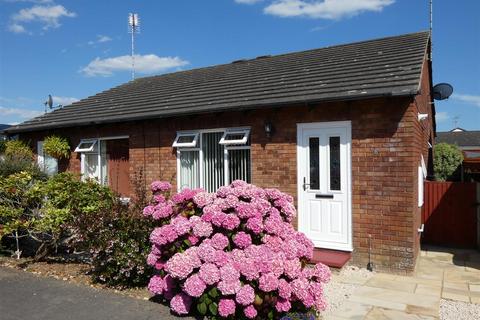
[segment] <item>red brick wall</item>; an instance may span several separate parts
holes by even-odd
[[[413,271],[419,246],[418,232],[420,213],[417,203],[417,170],[421,151],[427,162],[428,150],[425,146],[431,131],[431,120],[419,124],[417,118],[418,109],[430,111],[428,73],[424,72],[422,83],[422,94],[416,98],[388,98],[306,105],[277,108],[263,108],[253,111],[220,113],[167,119],[157,119],[119,124],[57,130],[58,134],[69,137],[73,147],[82,138],[124,135],[129,135],[130,152],[129,157],[131,178],[137,170],[144,170],[147,184],[156,179],[168,180],[176,185],[176,154],[171,145],[178,130],[206,129],[245,126],[251,126],[252,182],[260,187],[276,187],[296,197],[297,170],[296,165],[296,123],[350,120],[352,124],[352,191],[353,243],[354,249],[352,263],[363,266],[368,263],[368,235],[372,236],[372,260],[376,269],[406,272]],[[40,140],[45,136],[56,131],[23,134],[22,138],[33,141]],[[267,139],[262,126],[267,119],[274,125],[275,131],[271,139]],[[80,172],[79,156],[73,153],[68,165],[69,170]]]

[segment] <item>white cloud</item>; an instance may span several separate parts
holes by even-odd
[[[79,99],[77,98],[72,97],[68,97],[52,96],[52,98],[54,105],[63,105],[63,106],[72,104],[73,103],[79,101]]]
[[[264,8],[264,12],[267,14],[283,17],[303,17],[336,20],[346,17],[354,16],[366,11],[380,12],[385,7],[394,3],[396,0],[313,0],[277,0]]]
[[[0,106],[0,116],[6,117],[8,116],[12,116],[19,117],[23,119],[27,119],[35,117],[40,115],[44,113],[43,112],[38,110],[25,109],[21,108],[8,108]]]
[[[436,112],[435,117],[436,121],[439,122],[443,122],[449,119],[450,118],[447,112]]]
[[[135,71],[144,74],[160,73],[169,69],[181,67],[187,65],[189,62],[177,57],[160,57],[154,54],[150,54],[146,55],[135,55]],[[87,76],[110,76],[117,71],[131,71],[131,56],[125,55],[121,56],[103,59],[97,58],[92,61],[85,67],[79,70]]]
[[[453,99],[466,103],[472,104],[478,107],[480,107],[480,95],[461,94],[453,94],[452,97]]]
[[[98,35],[97,37],[97,41],[98,43],[102,43],[112,41],[112,38],[109,37],[105,35]]]
[[[8,25],[8,30],[14,33],[23,33],[27,32],[25,28],[21,25],[16,23],[13,23]]]
[[[103,43],[107,42],[112,41],[112,38],[108,36],[104,35],[97,35],[96,39],[87,42],[88,45],[92,45],[92,46],[99,43]]]
[[[243,4],[247,4],[249,5],[257,3],[262,1],[264,0],[235,0],[236,3]]]
[[[17,31],[26,32],[24,24],[27,23],[37,22],[42,24],[45,31],[51,28],[57,28],[61,25],[59,20],[65,17],[72,18],[76,16],[76,13],[68,11],[64,6],[60,5],[36,5],[30,8],[22,9],[18,12],[12,15],[10,23],[9,30],[13,32],[20,33]]]

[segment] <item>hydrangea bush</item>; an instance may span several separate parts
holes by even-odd
[[[143,214],[155,220],[157,224],[150,237],[152,248],[147,260],[148,264],[156,269],[156,274],[151,279],[148,287],[151,293],[166,300],[174,313],[181,315],[198,313],[212,318],[279,319],[292,312],[308,314],[324,310],[326,306],[323,293],[323,284],[330,280],[330,269],[322,264],[311,265],[307,263],[313,254],[313,244],[303,233],[297,232],[291,224],[296,214],[292,197],[275,189],[263,189],[241,181],[234,181],[231,185],[219,188],[216,193],[208,193],[201,189],[187,189],[171,196],[171,184],[158,181],[151,184],[153,199],[151,204],[144,208]]]

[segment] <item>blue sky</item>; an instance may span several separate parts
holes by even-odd
[[[144,76],[230,62],[235,60],[269,54],[276,54],[418,31],[428,29],[429,13],[428,0],[228,0],[99,1],[89,0],[78,1],[56,0],[0,0],[0,123],[17,123],[42,113],[47,95],[52,94],[55,104],[67,104],[130,80],[130,37],[127,31],[127,17],[129,12],[138,12],[141,22],[141,31],[137,38],[137,76]],[[434,0],[433,59],[433,83],[448,82],[454,86],[454,95],[448,100],[436,103],[438,131],[451,130],[456,119],[459,126],[469,130],[480,129],[480,18],[480,0],[447,1]]]

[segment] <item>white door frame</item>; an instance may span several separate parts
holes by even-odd
[[[346,172],[347,176],[347,186],[346,190],[347,194],[347,231],[348,233],[347,238],[348,240],[346,245],[342,246],[331,245],[327,246],[314,243],[315,247],[329,249],[348,251],[353,251],[352,222],[352,176],[351,161],[352,157],[351,148],[351,143],[352,139],[351,132],[351,121],[333,121],[329,122],[301,123],[297,123],[297,189],[298,211],[298,225],[299,231],[303,231],[301,227],[304,216],[306,210],[302,202],[303,194],[303,180],[305,168],[300,167],[305,166],[305,162],[302,156],[304,154],[303,149],[307,146],[303,146],[303,131],[306,129],[323,129],[340,127],[347,129],[347,142],[346,146],[347,154]]]

